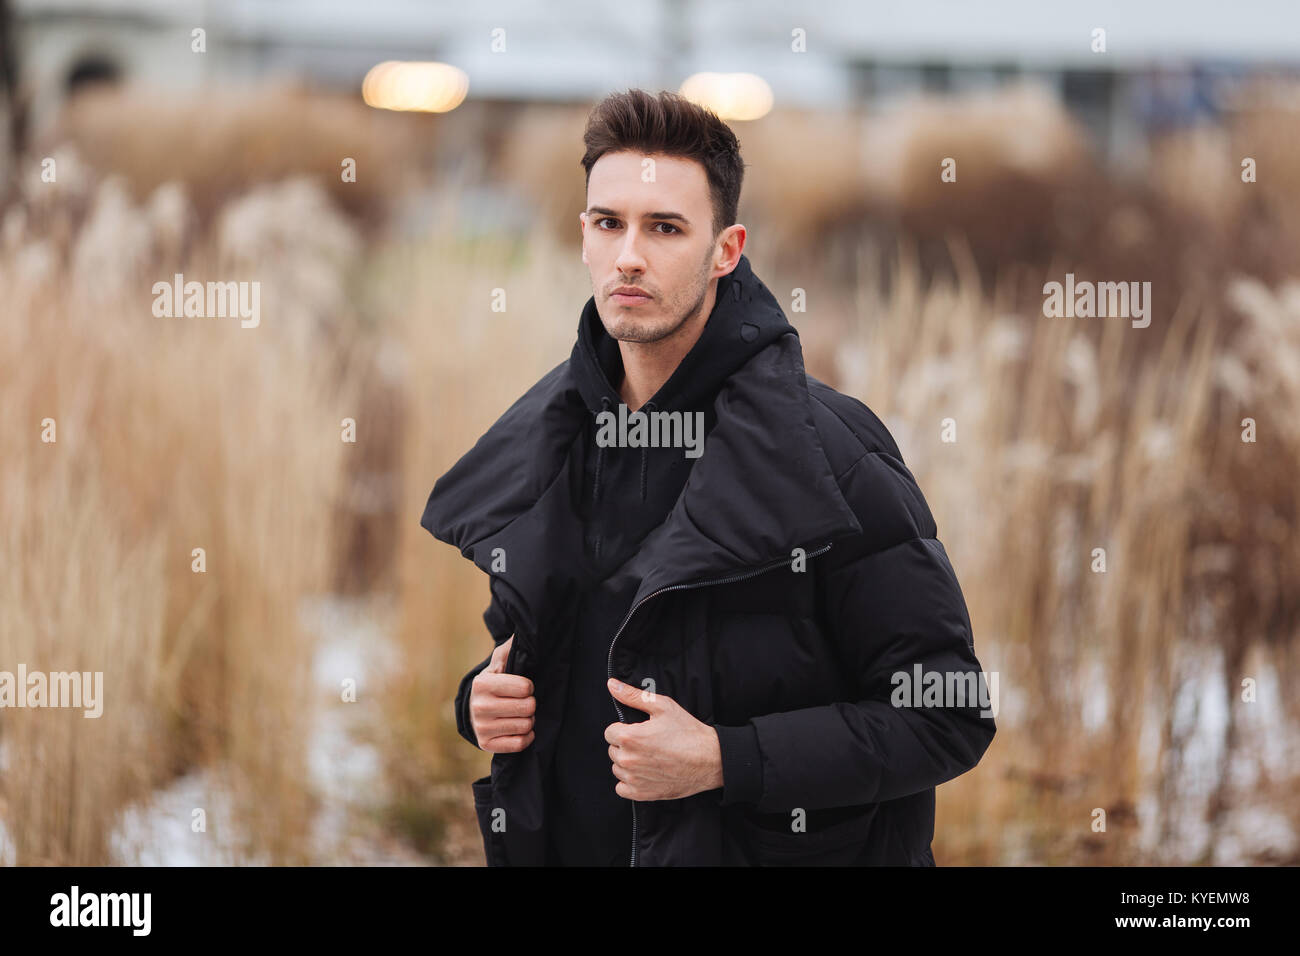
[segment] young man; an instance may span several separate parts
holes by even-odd
[[[421,525],[490,574],[491,603],[483,616],[497,647],[462,680],[455,707],[460,734],[493,755],[491,773],[471,785],[489,865],[933,864],[934,787],[974,767],[995,735],[973,643],[965,602],[923,497],[888,431],[864,405],[805,375],[797,333],[742,253],[747,230],[735,220],[744,167],[735,135],[715,115],[673,94],[633,91],[611,96],[594,108],[585,135],[588,208],[578,217],[594,294],[583,309],[573,354],[524,394],[434,486]],[[896,691],[924,672],[971,690],[961,701]]]

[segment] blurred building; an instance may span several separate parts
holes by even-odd
[[[33,132],[50,123],[64,99],[88,83],[141,82],[176,90],[294,76],[326,87],[356,90],[369,67],[386,59],[436,60],[454,64],[470,75],[470,98],[588,102],[611,90],[630,86],[676,88],[695,71],[758,73],[771,85],[777,105],[838,109],[872,108],[911,91],[953,92],[992,87],[1026,76],[1047,85],[1090,128],[1104,154],[1117,157],[1150,131],[1230,109],[1236,82],[1259,71],[1295,72],[1300,59],[1300,5],[1288,0],[1240,0],[1227,12],[1219,0],[1172,0],[1140,4],[1109,0],[1006,0],[994,5],[974,5],[958,0],[900,3],[830,0],[795,4],[773,0],[670,0],[614,5],[602,0],[510,0],[489,4],[436,0],[11,0],[20,86]],[[205,52],[193,52],[194,29],[204,30]],[[1105,52],[1094,51],[1097,28],[1105,30]]]

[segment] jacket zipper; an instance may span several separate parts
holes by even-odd
[[[736,582],[750,578],[790,563],[789,559],[783,558],[763,566],[717,579],[685,583],[664,587],[645,596],[632,607],[612,639],[607,660],[607,677],[612,679],[612,655],[616,642],[638,609],[653,597],[672,591]],[[632,801],[632,841],[630,866],[636,867],[637,836],[636,801]],[[807,554],[806,559],[817,557],[829,550],[833,546],[829,543],[816,551]],[[615,698],[614,703],[620,722],[627,723],[623,710]]]

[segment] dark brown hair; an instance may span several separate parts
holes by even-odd
[[[639,89],[630,89],[606,97],[592,109],[584,134],[585,153],[581,161],[589,185],[591,170],[599,158],[608,152],[634,150],[646,153],[661,153],[696,160],[704,167],[708,179],[713,210],[713,232],[715,237],[723,228],[736,223],[744,168],[735,134],[714,112],[670,91],[662,91],[656,96]]]

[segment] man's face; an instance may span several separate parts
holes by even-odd
[[[701,311],[712,277],[729,272],[712,268],[718,245],[713,235],[712,206],[706,173],[698,162],[680,157],[629,151],[607,153],[592,166],[587,189],[588,209],[580,215],[583,234],[583,261],[588,264],[596,306],[605,329],[613,339],[630,342],[654,342],[670,336]],[[634,287],[641,295],[618,294],[620,287]]]

